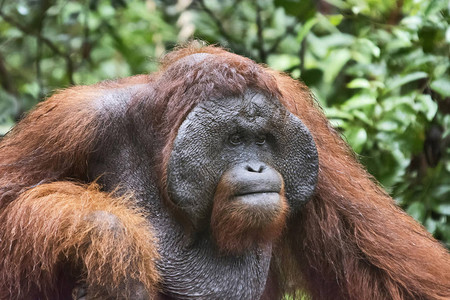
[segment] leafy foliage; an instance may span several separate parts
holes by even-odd
[[[311,88],[332,122],[342,133],[368,169],[393,196],[397,202],[439,239],[450,246],[450,45],[449,8],[447,0],[348,0],[264,0],[260,1],[216,0],[141,1],[135,0],[89,0],[84,1],[44,0],[21,0],[14,2],[0,0],[0,134],[4,134],[22,114],[54,89],[77,83],[88,84],[99,80],[153,71],[156,65],[149,57],[157,57],[177,43],[193,37],[225,46],[236,52],[302,79]]]

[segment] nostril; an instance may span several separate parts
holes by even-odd
[[[265,167],[265,165],[261,164],[249,164],[246,166],[246,170],[250,172],[258,173],[262,173],[264,171]]]

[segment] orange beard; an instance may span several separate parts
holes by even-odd
[[[286,219],[289,208],[284,193],[284,186],[281,190],[279,194],[270,193],[264,194],[265,193],[238,196],[234,195],[232,185],[228,184],[226,178],[222,178],[218,185],[214,198],[214,203],[212,211],[211,224],[212,234],[220,250],[227,253],[238,254],[243,252],[247,249],[252,247],[265,245],[274,241],[279,237],[286,223]],[[251,201],[255,199],[254,195],[263,201]]]

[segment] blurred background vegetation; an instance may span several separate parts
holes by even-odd
[[[368,169],[391,194],[402,207],[448,247],[450,243],[450,36],[449,20],[450,5],[448,0],[265,0],[258,1],[230,0],[78,0],[0,0],[0,136],[5,134],[28,110],[55,90],[75,84],[87,84],[156,70],[158,58],[179,43],[195,38],[217,44],[302,80],[311,88],[332,123],[343,135]]]

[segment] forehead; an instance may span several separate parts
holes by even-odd
[[[198,118],[213,118],[218,121],[220,120],[227,121],[238,118],[250,121],[254,121],[261,118],[275,120],[286,115],[287,112],[277,98],[269,97],[259,92],[250,90],[242,95],[224,98],[211,99],[201,103],[192,111],[191,116],[195,115]]]

